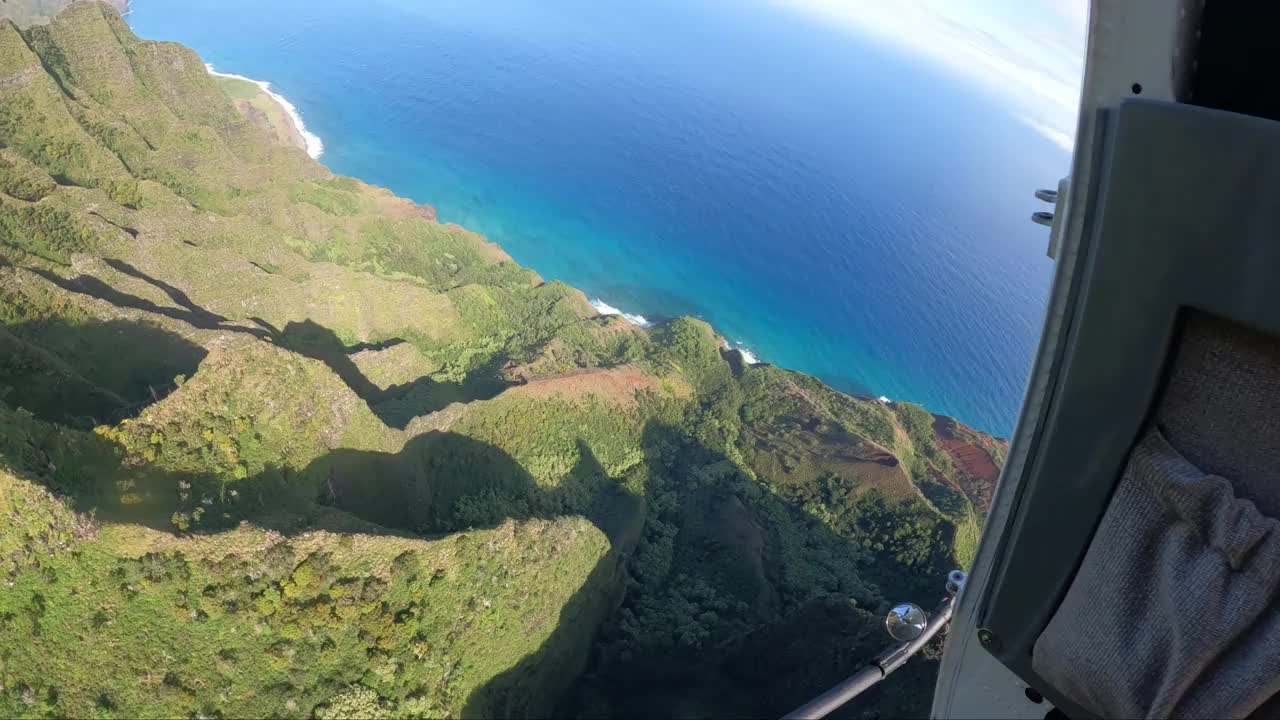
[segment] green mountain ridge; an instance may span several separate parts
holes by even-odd
[[[327,170],[229,96],[189,48],[138,39],[109,5],[77,1],[48,23],[23,29],[0,20],[0,581],[0,717],[128,717],[753,716],[782,714],[847,674],[887,644],[879,619],[891,600],[935,601],[947,570],[969,563],[1006,444],[918,406],[846,396],[799,372],[744,364],[703,321],[681,318],[648,330],[596,312],[579,291],[523,268],[478,234],[436,221],[434,210]],[[850,714],[925,715],[936,659],[919,658],[901,672],[914,676],[869,694]]]
[[[20,28],[26,28],[34,25],[47,24],[64,8],[74,0],[3,0],[0,4],[0,18],[6,18],[12,21]],[[123,16],[129,12],[129,0],[103,0]]]

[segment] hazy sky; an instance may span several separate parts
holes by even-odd
[[[1063,148],[1072,148],[1085,46],[1088,0],[776,0],[781,4],[819,15],[833,22],[874,34],[931,59],[998,94],[1021,120]]]

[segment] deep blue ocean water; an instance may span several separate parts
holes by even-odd
[[[914,401],[1001,436],[1012,430],[1042,321],[1053,264],[1044,254],[1048,231],[1029,222],[1034,187],[1050,185],[1067,171],[1068,155],[1020,123],[1001,100],[920,58],[766,0],[519,0],[315,2],[311,0],[133,0],[130,23],[142,37],[176,40],[194,48],[219,70],[267,80],[299,108],[308,128],[323,139],[325,165],[437,207],[440,217],[481,232],[548,279],[560,279],[630,313],[656,317],[696,314],[765,361],[817,375],[840,390]]]

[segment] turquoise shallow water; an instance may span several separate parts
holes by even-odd
[[[812,373],[844,391],[915,401],[1002,436],[1012,429],[1042,319],[1053,264],[1044,255],[1046,231],[1028,222],[1034,187],[1052,183],[1067,170],[1067,155],[1026,127],[999,100],[922,61],[765,0],[629,3],[611,0],[317,3],[312,1],[134,0],[129,20],[139,35],[189,44],[219,70],[267,80],[298,107],[309,129],[324,139],[327,166],[436,206],[441,218],[480,231],[547,278],[563,280],[622,310],[652,318],[696,314],[765,361]]]

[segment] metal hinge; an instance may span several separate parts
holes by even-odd
[[[1066,177],[1059,181],[1057,190],[1039,189],[1035,191],[1036,198],[1042,201],[1055,204],[1052,212],[1041,211],[1033,212],[1031,216],[1032,222],[1050,227],[1050,236],[1046,254],[1051,258],[1056,258],[1061,244],[1061,237],[1068,209],[1070,177]]]

